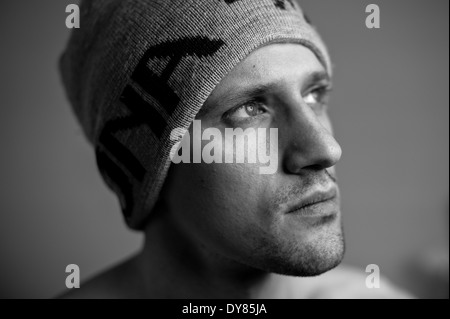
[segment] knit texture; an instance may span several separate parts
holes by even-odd
[[[106,183],[118,196],[126,222],[131,228],[142,229],[157,200],[171,163],[169,155],[172,147],[177,141],[170,141],[170,132],[176,128],[188,128],[207,98],[223,77],[251,52],[259,47],[275,42],[288,42],[301,44],[313,51],[329,73],[331,73],[330,61],[325,47],[315,30],[307,21],[299,5],[293,0],[88,0],[81,3],[80,29],[73,29],[67,47],[60,60],[60,68],[67,95],[86,136],[95,148],[98,167]]]

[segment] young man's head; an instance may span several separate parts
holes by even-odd
[[[344,249],[338,190],[334,168],[341,155],[341,148],[334,138],[327,111],[328,95],[331,85],[331,66],[325,46],[294,0],[129,0],[125,1],[98,0],[82,3],[81,30],[74,32],[61,62],[62,73],[69,97],[88,137],[95,146],[98,166],[107,183],[118,195],[127,222],[130,227],[152,232],[152,223],[162,219],[186,246],[194,247],[197,253],[265,271],[301,276],[317,275],[334,267],[342,260]],[[238,148],[245,152],[240,158]]]
[[[260,174],[260,163],[179,163],[171,166],[161,197],[171,221],[199,246],[250,266],[278,273],[293,275],[317,275],[339,264],[343,254],[343,242],[339,205],[339,194],[333,167],[340,158],[341,150],[334,138],[327,112],[327,90],[330,86],[330,80],[323,66],[310,50],[298,44],[283,43],[268,45],[255,50],[225,76],[209,97],[197,119],[201,120],[202,130],[209,128],[219,128],[222,137],[209,141],[203,141],[203,150],[206,144],[219,144],[219,150],[226,144],[225,128],[260,129],[278,128],[278,150],[274,156],[278,156],[278,166],[275,174]],[[266,145],[272,141],[265,141],[259,144],[245,146],[253,151],[261,148],[266,152]],[[235,148],[241,147],[243,140],[235,139]]]

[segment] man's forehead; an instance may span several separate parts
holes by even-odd
[[[289,43],[277,43],[264,46],[252,52],[242,61],[226,76],[222,82],[223,85],[232,80],[238,80],[243,82],[248,81],[258,81],[263,83],[268,77],[273,78],[281,77],[283,78],[290,75],[297,75],[297,77],[302,77],[306,76],[310,73],[325,71],[323,66],[313,52],[309,49],[299,44]]]
[[[228,74],[222,80],[213,91],[204,107],[211,107],[214,103],[216,99],[245,96],[250,96],[259,95],[283,85],[288,84],[298,87],[306,83],[322,81],[330,81],[330,77],[323,66],[312,51],[302,45],[282,43],[283,44],[272,44],[255,50],[240,63]]]

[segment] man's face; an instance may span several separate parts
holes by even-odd
[[[344,245],[339,204],[339,193],[335,178],[334,166],[341,156],[341,150],[333,135],[327,111],[327,96],[330,86],[330,81],[324,68],[312,51],[298,44],[279,43],[259,48],[253,52],[230,72],[213,91],[198,116],[202,130],[213,127],[222,131],[222,140],[213,143],[225,143],[225,128],[266,128],[268,137],[270,128],[278,128],[278,141],[277,154],[270,154],[278,158],[277,171],[273,174],[260,174],[260,163],[188,163],[172,164],[162,194],[170,221],[204,254],[217,255],[228,260],[267,271],[290,275],[308,276],[320,274],[338,265],[343,257]],[[268,149],[266,143],[258,143],[250,147]],[[210,141],[203,141],[203,146]]]

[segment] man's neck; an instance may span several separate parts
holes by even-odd
[[[249,267],[209,251],[205,248],[197,245],[172,223],[165,219],[161,218],[151,222],[146,231],[145,243],[142,252],[136,259],[140,275],[145,288],[142,293],[147,297],[180,298],[287,298],[292,297],[292,278],[266,272]]]

